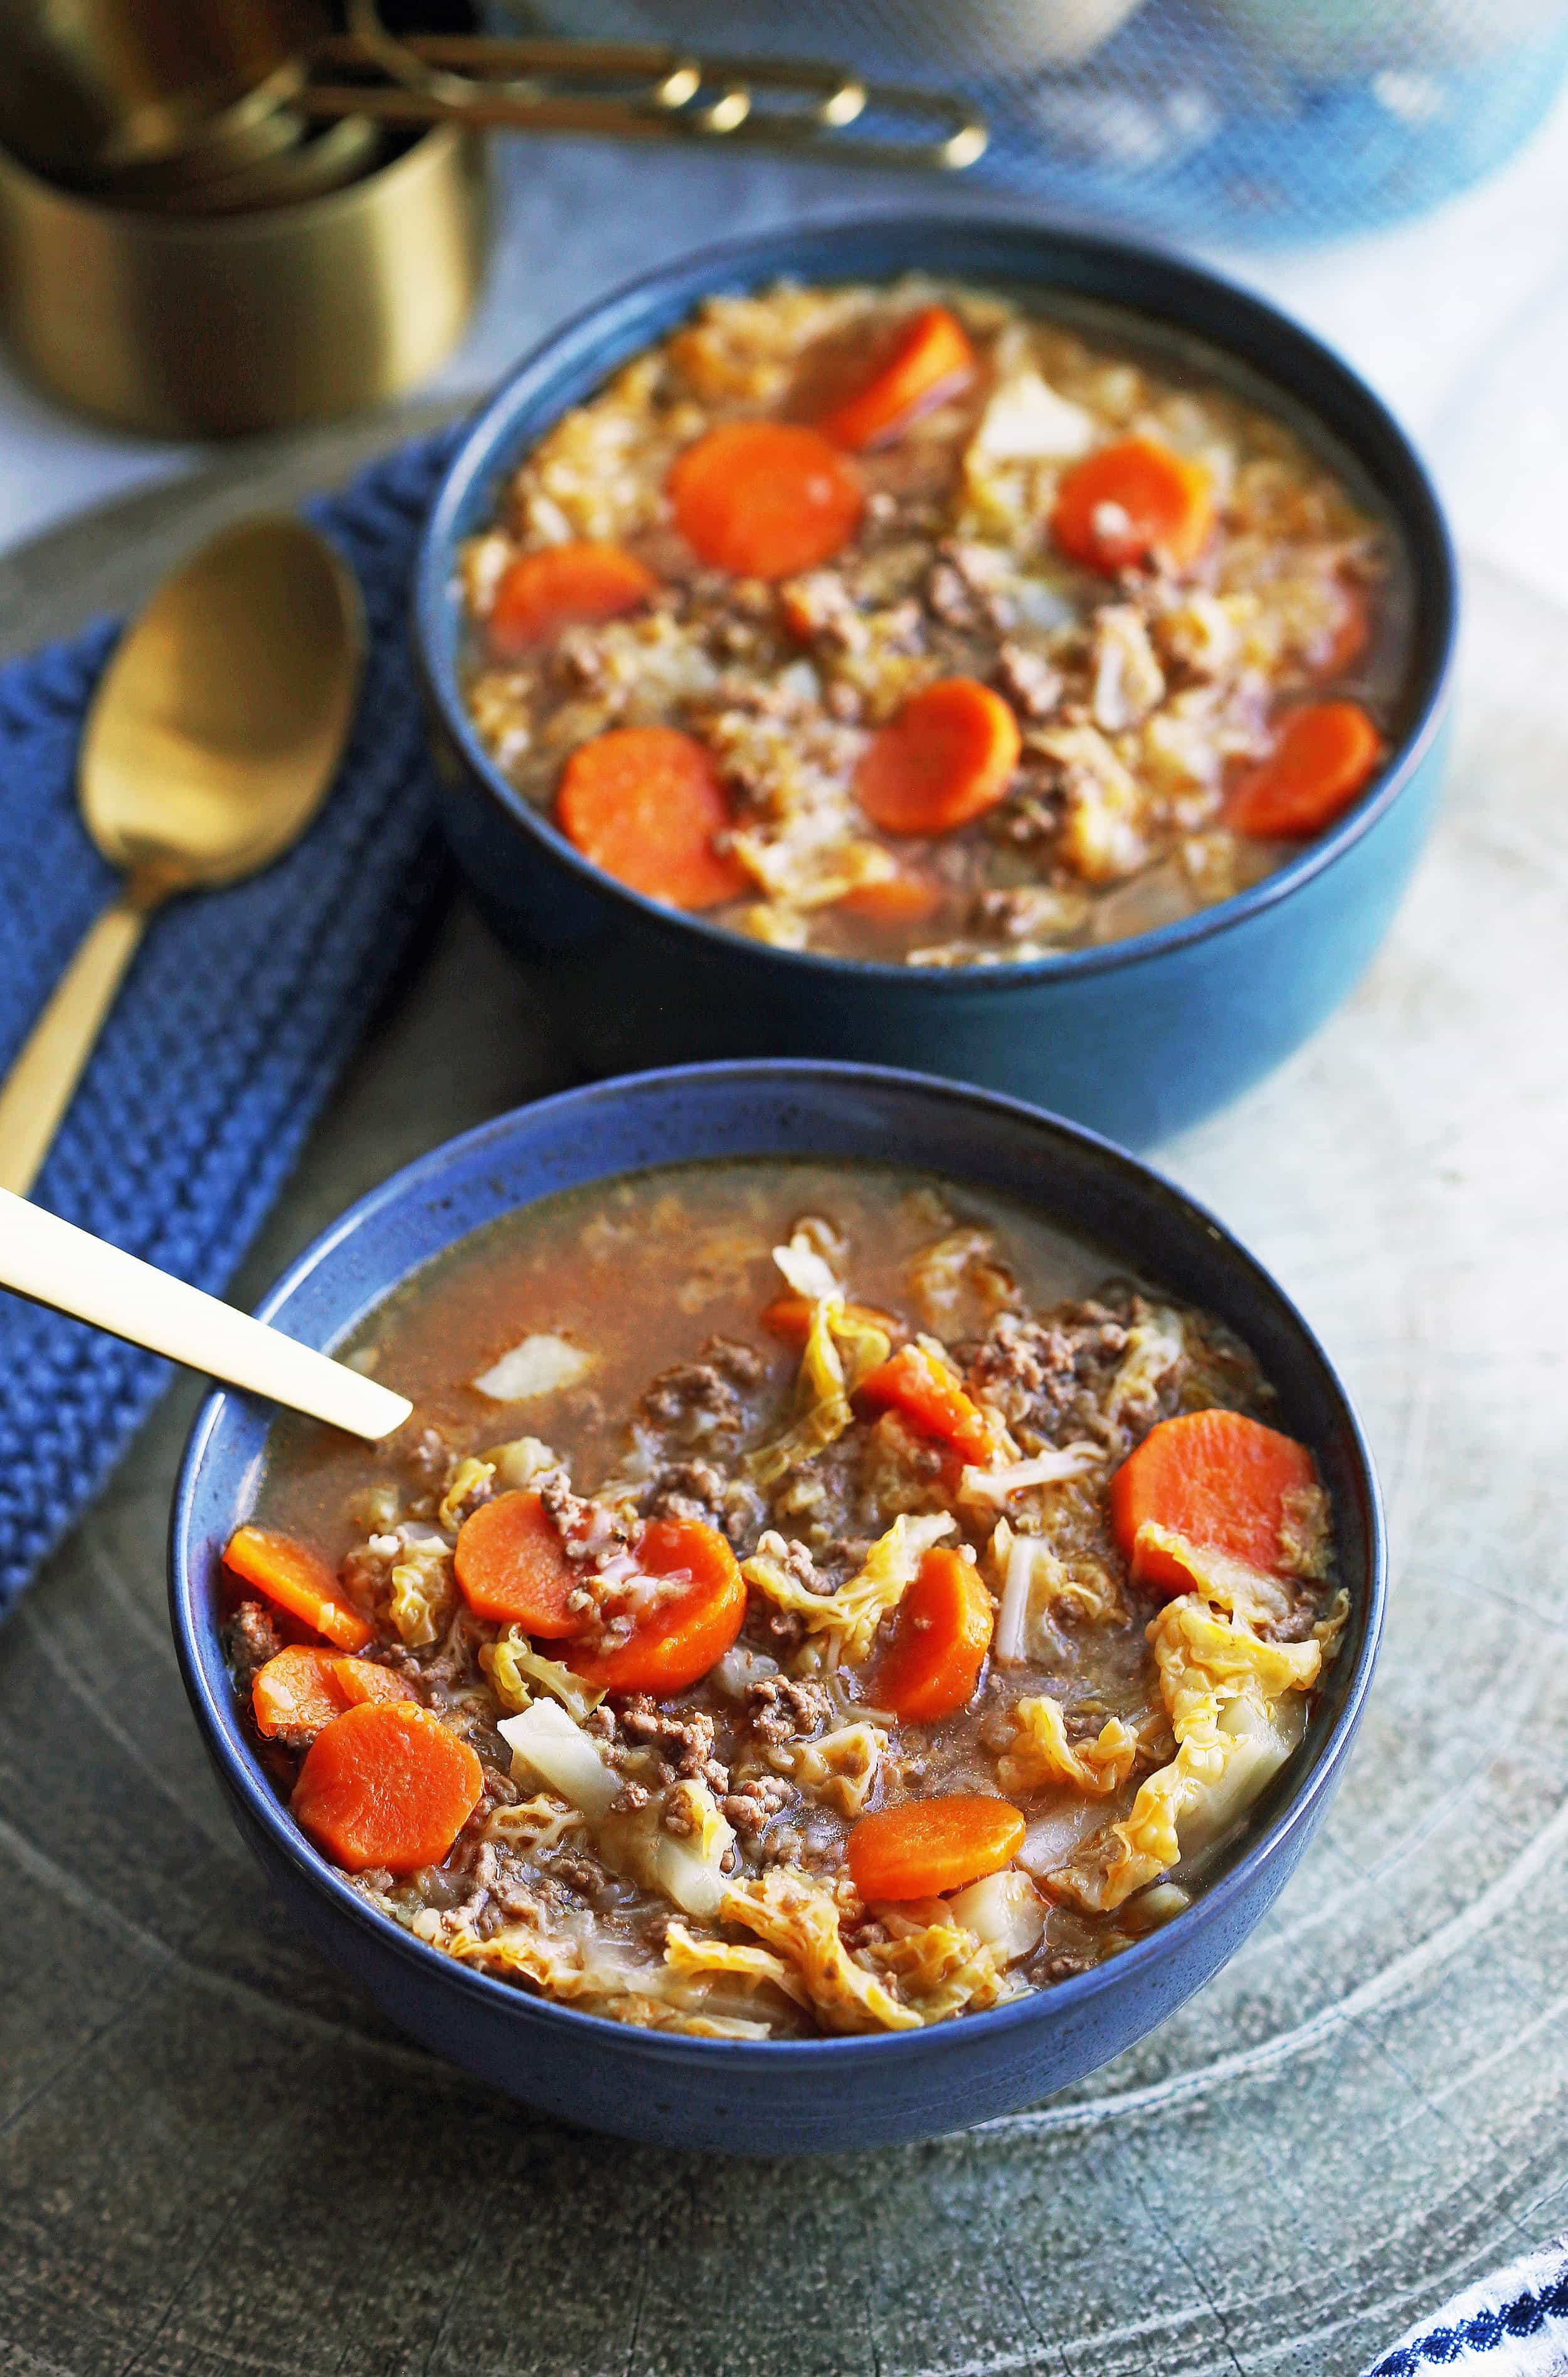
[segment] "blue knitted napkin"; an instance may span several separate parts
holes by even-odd
[[[221,1292],[268,1212],[320,1107],[443,879],[432,838],[432,777],[408,637],[408,589],[419,527],[452,440],[446,435],[401,449],[309,511],[358,573],[371,640],[361,709],[340,779],[315,827],[283,861],[250,883],[176,902],[153,921],[34,1191],[39,1202],[182,1278]],[[0,1068],[8,1065],[82,936],[114,888],[78,820],[74,781],[79,726],[118,628],[106,623],[0,671]],[[96,1493],[167,1380],[166,1363],[0,1293],[0,1616]]]

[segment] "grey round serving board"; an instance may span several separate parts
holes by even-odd
[[[227,1823],[182,1699],[164,1620],[162,1545],[171,1479],[196,1390],[180,1387],[123,1465],[116,1485],[0,1634],[0,2362],[5,2377],[329,2377],[581,2372],[582,2377],[971,2377],[1216,2371],[1351,2377],[1414,2316],[1568,2221],[1568,1563],[1562,1481],[1568,1441],[1568,622],[1494,574],[1473,570],[1456,787],[1437,842],[1383,958],[1347,1009],[1273,1082],[1163,1156],[1275,1266],[1342,1360],[1382,1464],[1395,1552],[1390,1629],[1370,1717],[1326,1830],[1262,1930],[1211,1987],[1139,2049],[1052,2103],[951,2141],[818,2164],[738,2164],[633,2148],[532,2120],[408,2045],[280,1918]],[[566,1077],[531,1017],[521,979],[460,906],[358,1060],[234,1294],[245,1300],[344,1201],[428,1143]],[[391,432],[376,424],[239,459],[66,530],[0,563],[0,649],[18,649],[134,597],[175,551],[221,519],[336,478]]]

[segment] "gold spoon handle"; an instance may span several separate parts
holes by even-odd
[[[89,931],[19,1052],[0,1092],[0,1187],[25,1197],[42,1166],[142,935],[156,897],[133,882],[126,887]]]
[[[0,1285],[235,1386],[246,1389],[371,1440],[388,1437],[412,1415],[411,1402],[387,1387],[31,1203],[0,1192]]]

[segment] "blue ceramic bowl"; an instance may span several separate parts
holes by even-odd
[[[434,715],[444,827],[475,898],[503,939],[534,966],[540,995],[588,1070],[604,1071],[699,1057],[803,1054],[916,1066],[1026,1097],[1140,1146],[1216,1108],[1280,1063],[1351,989],[1384,935],[1431,824],[1444,765],[1443,715],[1456,609],[1454,561],[1440,508],[1419,461],[1386,411],[1342,361],[1255,297],[1166,255],[1013,221],[915,215],[828,225],[738,242],[652,274],[596,305],[537,350],[483,411],[465,437],[432,510],[416,577],[416,631]],[[651,902],[600,873],[506,782],[471,727],[459,684],[463,623],[453,563],[460,543],[490,521],[506,479],[539,435],[712,293],[745,291],[787,275],[808,281],[888,279],[915,267],[1037,296],[1095,301],[1201,339],[1267,384],[1260,394],[1325,433],[1354,477],[1385,508],[1406,543],[1415,602],[1410,672],[1396,753],[1373,791],[1331,830],[1257,887],[1186,920],[1105,947],[997,969],[928,970],[776,950]]]
[[[880,1069],[755,1061],[611,1081],[522,1108],[440,1148],[365,1199],[300,1258],[260,1307],[261,1315],[307,1343],[330,1348],[408,1275],[477,1225],[550,1192],[666,1161],[765,1154],[881,1160],[1010,1192],[1105,1248],[1107,1270],[1132,1269],[1223,1317],[1246,1339],[1282,1394],[1282,1424],[1312,1445],[1333,1495],[1352,1619],[1303,1743],[1192,1907],[1107,1964],[1000,2009],[916,2033],[755,2045],[648,2033],[535,2000],[431,1951],[364,1903],[295,1828],[241,1729],[219,1639],[221,1547],[254,1507],[271,1407],[240,1393],[213,1393],[197,1415],[176,1489],[171,1536],[171,1609],[181,1669],[205,1742],[243,1835],[305,1931],[409,2032],[495,2087],[568,2120],[643,2140],[755,2154],[844,2149],[918,2138],[987,2120],[1075,2081],[1149,2031],[1222,1965],[1260,1917],[1302,1854],[1339,1779],[1371,1678],[1382,1614],[1384,1548],[1377,1485],[1357,1418],[1326,1356],[1278,1286],[1212,1216],[1131,1158],[1077,1128],[998,1096]]]

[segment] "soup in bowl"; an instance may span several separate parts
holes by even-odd
[[[1324,1018],[1369,961],[1394,913],[1435,809],[1455,602],[1450,545],[1429,483],[1399,428],[1341,362],[1260,302],[1170,257],[1015,222],[915,215],[767,235],[681,261],[601,302],[527,360],[464,436],[433,508],[420,563],[415,617],[435,714],[443,823],[477,902],[535,973],[537,993],[581,1058],[596,1070],[702,1057],[790,1053],[909,1064],[1022,1094],[1136,1145],[1198,1117],[1263,1075]]]
[[[174,1607],[188,1681],[243,1826],[312,1927],[419,2033],[553,2109],[637,2133],[759,2146],[872,2141],[982,2117],[1113,2052],[1227,1953],[1299,1853],[1347,1738],[1371,1656],[1381,1584],[1375,1496],[1351,1415],[1305,1330],[1239,1248],[1131,1160],[1025,1110],[892,1076],[787,1066],[700,1069],[549,1101],[413,1167],[308,1259],[276,1310],[413,1396],[409,1427],[375,1449],[215,1398],[193,1439],[174,1527]],[[814,2059],[855,2058],[841,2085]]]
[[[1263,879],[1343,815],[1380,776],[1402,710],[1411,624],[1404,556],[1393,520],[1323,444],[1232,385],[1194,342],[1164,349],[1132,318],[1079,325],[1022,297],[910,273],[887,285],[773,286],[714,297],[554,424],[503,484],[492,521],[462,548],[469,711],[493,761],[587,859],[638,893],[777,947],[939,969],[1020,962],[1106,943],[1194,914]]]

